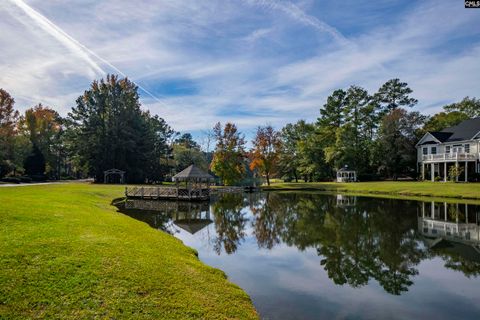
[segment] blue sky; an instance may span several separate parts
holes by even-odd
[[[378,1],[346,0],[342,1],[224,0],[207,1],[191,0],[69,0],[2,0],[0,4],[0,86],[15,96],[17,109],[23,110],[39,102],[51,106],[65,115],[93,79],[101,78],[107,73],[125,74],[142,88],[140,92],[144,107],[166,119],[176,130],[192,132],[199,138],[218,121],[233,121],[250,137],[256,126],[268,123],[278,128],[299,119],[314,121],[327,96],[334,90],[356,84],[372,92],[389,79],[396,77],[409,83],[419,103],[415,109],[430,114],[440,110],[442,105],[456,101],[468,95],[480,97],[480,10],[465,9],[461,0],[411,1],[388,0]]]

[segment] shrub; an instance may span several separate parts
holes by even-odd
[[[464,169],[464,168],[457,166],[451,166],[448,172],[449,180],[452,181],[456,181],[457,178],[463,173]]]
[[[17,177],[6,177],[1,179],[2,182],[13,183],[19,183],[22,181]]]
[[[32,178],[27,176],[21,176],[17,178],[23,183],[28,183],[32,182]]]
[[[37,182],[41,182],[46,181],[47,178],[46,175],[42,174],[38,174],[36,175],[30,175],[31,180]]]

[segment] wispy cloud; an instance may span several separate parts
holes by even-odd
[[[348,41],[337,29],[333,27],[321,20],[311,15],[306,14],[305,12],[292,2],[279,0],[278,1],[272,0],[244,0],[250,4],[257,5],[274,10],[282,12],[290,17],[295,20],[301,23],[314,28],[319,31],[328,33],[334,38],[339,41],[343,43],[348,43]]]
[[[89,66],[100,75],[105,74],[105,71],[90,57],[91,51],[83,45],[77,41],[68,34],[58,27],[48,19],[21,0],[9,0],[19,8],[30,18],[42,29],[56,39],[75,54],[81,59],[88,63]]]
[[[69,49],[80,58],[89,64],[98,74],[95,74],[102,76],[107,73],[92,57],[109,67],[114,72],[124,77],[128,76],[116,66],[93,51],[72,37],[63,30],[48,19],[21,0],[9,0],[12,2],[25,12],[39,27],[52,36]],[[137,84],[140,89],[158,102],[162,104],[163,102],[151,92],[142,86]]]

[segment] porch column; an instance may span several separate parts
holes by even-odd
[[[444,182],[447,182],[448,178],[447,177],[447,162],[444,162]]]
[[[425,180],[425,164],[426,163],[422,162],[422,180]]]
[[[468,182],[468,163],[469,162],[465,161],[465,182]]]
[[[458,173],[459,164],[457,160],[455,163],[455,164],[457,171],[457,173]],[[458,178],[459,178],[458,174],[456,176],[456,182],[458,182]]]
[[[435,170],[434,163],[431,163],[431,181],[433,182],[435,181],[434,177],[435,179]]]

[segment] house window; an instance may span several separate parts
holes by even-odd
[[[422,153],[423,151],[423,155],[427,155],[428,153],[428,148],[424,147]]]
[[[445,153],[449,154],[451,150],[451,146],[446,146],[445,149],[446,147],[445,152]]]
[[[464,149],[465,153],[470,153],[470,145],[469,144],[465,144],[464,148],[466,149]]]
[[[437,154],[437,148],[435,147],[431,147],[431,154]]]

